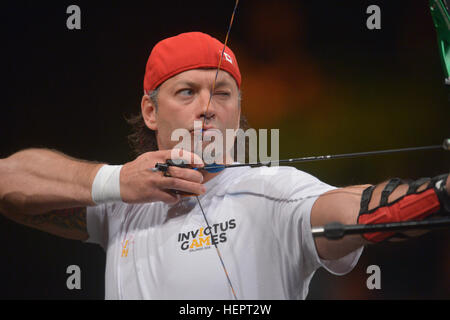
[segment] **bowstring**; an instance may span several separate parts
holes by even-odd
[[[210,96],[207,104],[203,120],[202,127],[202,131],[204,130],[207,119],[207,113],[213,97],[215,91],[215,87],[222,62],[224,54],[227,44],[229,36],[234,19],[235,14],[239,1],[240,0],[236,0],[226,35],[223,48],[220,56],[218,65],[212,87],[210,92]],[[220,261],[226,276],[229,285],[235,300],[238,300],[233,286],[220,251],[216,243],[214,241],[213,243]],[[198,196],[195,196],[200,208],[206,224],[210,231],[212,230],[209,223],[202,205]]]
[[[220,56],[218,65],[213,83],[210,93],[210,95],[206,108],[202,126],[202,129],[204,129],[205,124],[207,120],[207,112],[211,103],[214,94],[216,82],[217,82],[218,76],[222,62],[224,54],[228,40],[231,29],[233,23],[236,10],[238,6],[239,0],[236,0],[235,4],[230,21],[226,35],[223,48]]]
[[[226,276],[229,285],[235,300],[238,300],[233,286],[227,270],[223,259],[219,249],[216,243],[217,242],[212,241],[212,237],[211,240],[215,248],[220,261]],[[197,200],[202,213],[205,221],[209,230],[212,232],[212,229],[207,218],[198,196],[195,196]]]

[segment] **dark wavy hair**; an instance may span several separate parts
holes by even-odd
[[[128,141],[131,148],[134,156],[138,156],[144,153],[158,150],[157,142],[156,137],[156,132],[152,130],[147,127],[141,113],[125,117],[126,122],[131,126],[131,134],[128,135]],[[158,107],[157,98],[159,91],[159,87],[154,90],[147,93],[157,109]],[[240,129],[245,130],[249,129],[249,125],[246,117],[241,114],[240,123]],[[245,148],[246,152],[246,160],[248,157],[248,142],[246,138]],[[241,93],[239,93],[239,100],[238,104],[240,108],[241,102]],[[234,154],[236,154],[236,140],[234,146],[235,150]]]

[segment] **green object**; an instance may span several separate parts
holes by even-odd
[[[429,2],[431,13],[433,19],[437,34],[439,51],[444,70],[445,76],[445,84],[450,86],[450,23],[449,4],[449,0],[430,0]]]

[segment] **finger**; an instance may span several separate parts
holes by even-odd
[[[167,151],[166,155],[167,159],[176,160],[182,160],[186,163],[191,165],[194,167],[199,167],[199,168],[204,166],[204,162],[202,160],[197,154],[181,149],[173,149],[171,150],[167,150]]]
[[[168,171],[169,175],[172,177],[181,179],[198,183],[202,183],[203,181],[203,176],[199,171],[188,168],[170,167]]]
[[[161,201],[167,204],[174,204],[180,201],[181,197],[180,195],[167,191],[162,191],[162,190],[157,192],[152,196],[154,197],[160,201]]]
[[[205,193],[206,192],[206,188],[201,184],[184,180],[182,179],[171,177],[164,177],[159,181],[158,186],[159,188],[168,190],[172,189],[173,190],[177,190],[182,191],[188,193],[192,193],[200,195]]]

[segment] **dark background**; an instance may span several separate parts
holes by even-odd
[[[243,76],[243,111],[254,128],[280,128],[280,158],[438,144],[450,136],[448,91],[444,86],[435,33],[427,1],[398,0],[394,1],[319,1],[241,1],[228,44],[236,54]],[[2,4],[2,29],[6,34],[2,47],[2,108],[0,126],[1,142],[0,157],[4,158],[23,148],[36,147],[54,148],[75,157],[117,164],[133,160],[126,137],[131,132],[123,117],[139,111],[145,63],[152,47],[161,39],[188,31],[204,31],[223,41],[235,1],[172,1],[162,2],[60,1],[56,3],[29,1],[9,1]],[[100,247],[59,238],[15,224],[0,216],[0,299],[104,299],[105,254]],[[320,269],[313,278],[308,299],[450,299],[450,236],[448,231],[437,231],[408,242],[367,247],[357,267],[348,275],[338,278]],[[416,178],[448,172],[450,156],[441,150],[307,164],[298,167],[333,185],[340,186],[365,183],[377,183],[392,177]],[[82,290],[66,289],[66,267],[73,264],[79,265],[82,272]],[[366,29],[366,7],[375,3],[381,7],[382,30]],[[71,3],[81,7],[81,30],[68,30],[66,9]],[[368,290],[366,268],[374,263],[381,268],[381,290]]]

